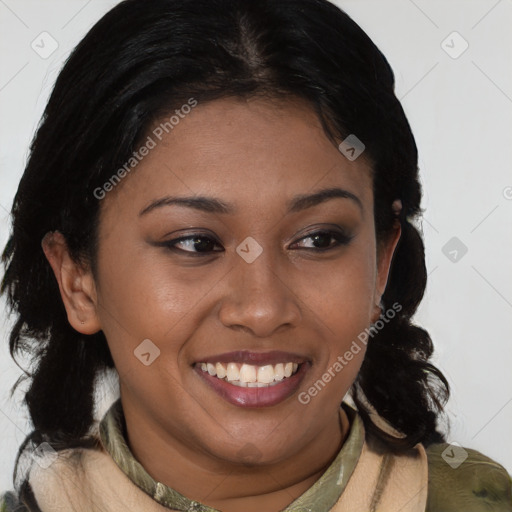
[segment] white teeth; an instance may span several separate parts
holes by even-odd
[[[257,374],[257,381],[260,383],[270,383],[274,381],[275,375],[274,369],[272,365],[265,365],[267,366],[263,366],[259,367]]]
[[[198,363],[202,370],[210,375],[242,387],[266,387],[274,385],[295,373],[298,369],[298,363],[279,363],[275,365],[270,365],[258,366],[247,364],[242,364],[231,362],[227,364],[217,362],[216,364],[210,363]]]
[[[230,384],[240,387],[248,387],[248,385],[249,383],[238,381],[230,381],[229,380]]]
[[[217,377],[221,379],[225,377],[227,373],[225,367],[220,363],[216,363],[216,373]]]
[[[238,365],[235,363],[228,363],[227,367],[226,378],[229,381],[239,381],[240,379],[240,371]]]
[[[268,387],[276,384],[278,383],[267,383],[255,382],[253,383],[247,383],[247,387],[255,387],[259,388]]]
[[[257,378],[256,367],[251,365],[245,364],[243,364],[240,369],[240,381],[249,383],[252,382],[256,382]]]
[[[281,381],[285,377],[284,372],[284,365],[281,363],[280,363],[275,366],[275,372],[274,379],[277,381]]]

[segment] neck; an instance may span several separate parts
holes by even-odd
[[[345,412],[340,408],[322,431],[318,432],[314,440],[290,457],[275,464],[233,464],[215,459],[165,432],[157,432],[153,426],[142,423],[139,418],[130,418],[130,411],[125,411],[128,443],[134,456],[142,465],[152,478],[188,497],[223,512],[259,512],[263,510],[274,512],[280,511],[300,496],[316,482],[329,466],[337,455],[347,436],[350,425]]]

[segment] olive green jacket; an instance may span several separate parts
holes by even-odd
[[[446,443],[430,445],[426,450],[420,443],[406,454],[393,455],[379,441],[367,438],[362,420],[355,409],[343,402],[343,407],[350,421],[350,431],[339,453],[323,475],[302,495],[287,506],[283,512],[493,512],[512,512],[512,480],[503,466],[474,450]],[[203,512],[220,512],[208,506],[188,498],[152,478],[135,458],[128,447],[121,401],[117,399],[99,424],[98,435],[102,450],[69,450],[44,454],[37,457],[18,497],[12,492],[5,493],[0,502],[0,512],[118,512],[188,511]],[[80,451],[82,467],[79,471],[74,463]]]

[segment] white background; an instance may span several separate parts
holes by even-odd
[[[347,11],[365,30],[388,58],[396,74],[397,96],[401,98],[419,147],[425,211],[422,225],[426,246],[429,277],[427,292],[415,320],[430,332],[436,347],[435,361],[452,384],[453,395],[447,407],[452,426],[448,440],[477,449],[498,461],[512,474],[512,295],[512,69],[509,52],[512,45],[512,0],[341,0],[336,3]],[[64,59],[92,25],[118,1],[112,0],[0,0],[0,247],[7,241],[10,208],[27,156],[28,147],[51,88]],[[29,429],[19,393],[10,401],[7,393],[20,373],[6,351],[8,326],[4,304],[0,305],[0,491],[12,487],[11,475],[16,451]],[[46,30],[60,45],[52,55],[43,60],[30,46]],[[443,247],[455,236],[460,248],[448,246],[444,252],[458,250],[456,263],[443,253]],[[456,55],[464,48],[464,39],[470,47],[456,59]],[[462,257],[461,242],[469,249]]]

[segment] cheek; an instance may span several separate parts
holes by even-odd
[[[105,308],[112,310],[112,316],[120,323],[122,328],[129,330],[138,337],[152,334],[160,337],[191,311],[201,298],[206,295],[215,282],[215,277],[203,270],[197,270],[198,277],[193,278],[195,269],[181,269],[177,266],[170,264],[171,259],[165,256],[165,249],[149,249],[144,241],[129,241],[128,235],[127,241],[119,239],[103,246],[98,262],[99,275],[101,283],[101,295]]]
[[[174,396],[179,396],[179,358],[183,347],[193,335],[201,321],[202,301],[215,284],[216,279],[210,275],[204,275],[193,283],[184,277],[192,275],[191,270],[182,274],[163,260],[147,257],[147,251],[138,251],[132,246],[131,251],[123,250],[118,246],[105,246],[98,264],[102,284],[99,296],[101,324],[109,345],[115,365],[125,386],[131,389],[133,394],[146,389],[148,396],[163,388],[167,394],[170,389],[178,388]]]
[[[345,337],[357,335],[363,329],[369,325],[373,308],[373,299],[376,275],[375,268],[375,259],[365,240],[360,240],[358,244],[348,250],[345,255],[330,262],[307,264],[297,276],[297,280],[301,282],[300,298],[306,303],[311,310],[324,320],[332,335]]]
[[[310,283],[316,283],[316,287],[310,284],[306,302],[317,317],[321,328],[324,347],[319,360],[322,374],[321,379],[325,381],[336,381],[338,389],[347,389],[356,377],[365,355],[367,337],[374,305],[373,300],[376,276],[375,261],[371,249],[371,241],[365,240],[348,252],[346,257],[334,263],[328,272],[318,270],[311,275]]]

